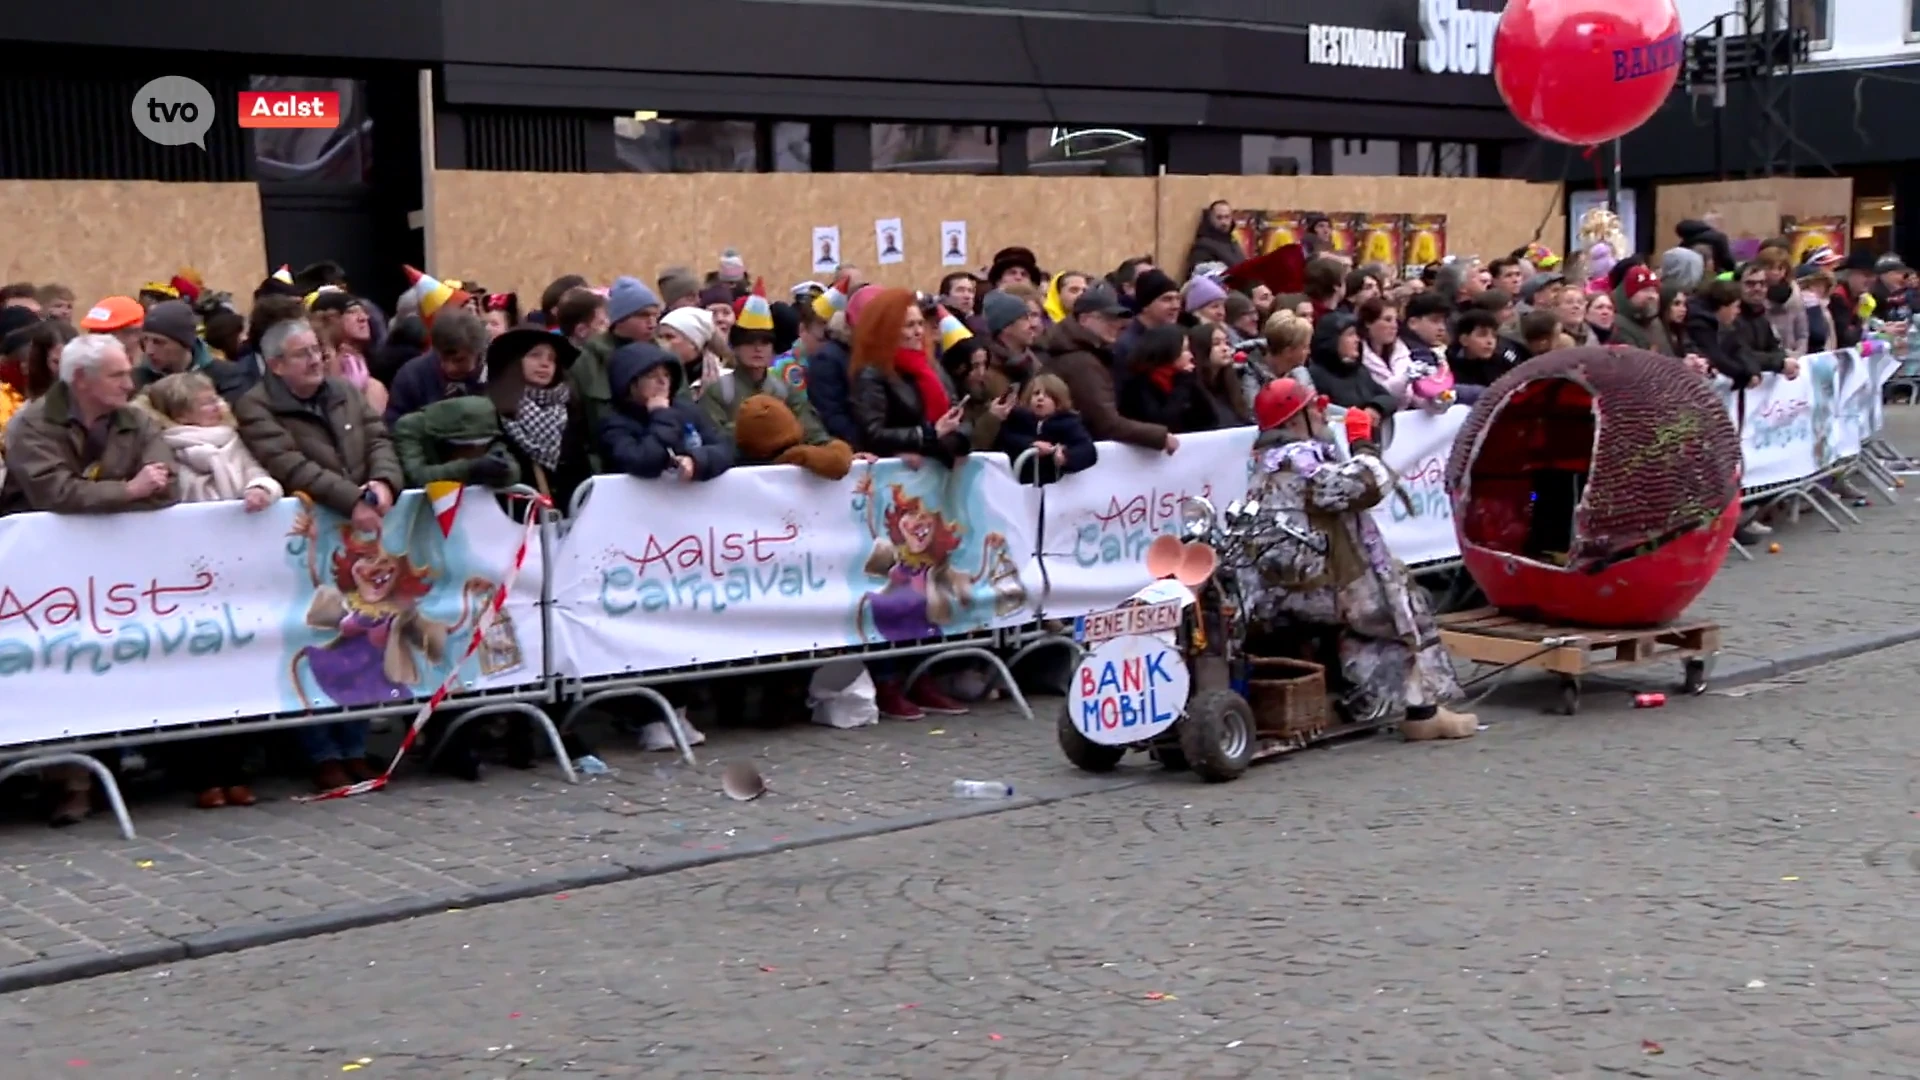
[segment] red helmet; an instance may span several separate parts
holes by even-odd
[[[1290,377],[1281,377],[1268,382],[1257,394],[1253,404],[1253,411],[1259,429],[1263,431],[1272,429],[1288,421],[1308,405],[1312,399],[1308,389]]]

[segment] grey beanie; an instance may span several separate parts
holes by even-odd
[[[1688,248],[1677,247],[1666,250],[1661,256],[1660,277],[1663,283],[1670,284],[1683,291],[1690,291],[1700,285],[1705,276],[1705,261],[1699,253]]]
[[[700,290],[700,281],[692,270],[682,267],[671,267],[662,272],[658,280],[661,298],[666,306],[672,306],[684,299],[695,297]]]
[[[188,304],[181,300],[169,300],[154,304],[146,313],[142,329],[166,338],[188,349],[193,349],[197,336],[198,319]]]
[[[990,335],[996,336],[1009,326],[1026,317],[1029,311],[1025,302],[1007,293],[996,290],[988,293],[982,301],[981,310]]]
[[[650,308],[660,308],[662,304],[658,296],[642,282],[630,276],[622,276],[615,279],[609,291],[607,310],[609,322],[616,323]]]

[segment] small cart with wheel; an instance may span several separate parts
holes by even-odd
[[[1439,616],[1442,641],[1455,657],[1502,668],[1533,667],[1557,674],[1561,682],[1561,711],[1570,716],[1578,712],[1585,676],[1607,674],[1666,660],[1681,660],[1683,669],[1682,692],[1695,696],[1704,692],[1721,644],[1721,627],[1709,620],[1683,620],[1657,627],[1626,629],[1599,629],[1535,623],[1488,608]]]

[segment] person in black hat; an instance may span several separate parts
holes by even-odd
[[[1130,352],[1148,330],[1177,323],[1182,305],[1179,285],[1168,274],[1155,268],[1140,272],[1134,279],[1134,308],[1136,315],[1112,345],[1116,378],[1126,371]]]
[[[1010,247],[1001,250],[994,255],[987,277],[988,289],[998,289],[1011,284],[1025,284],[1039,289],[1047,279],[1037,264],[1037,258],[1030,249],[1023,247]]]
[[[496,337],[486,349],[486,393],[496,407],[508,450],[518,465],[522,480],[553,500],[555,507],[566,510],[577,487],[593,474],[589,454],[589,431],[583,402],[573,392],[565,374],[579,354],[577,348],[565,337],[532,324],[523,324]]]
[[[1829,297],[1828,311],[1832,327],[1831,348],[1838,349],[1858,347],[1862,339],[1862,324],[1858,311],[1859,298],[1870,294],[1876,282],[1876,258],[1871,251],[1857,247],[1850,251],[1841,267],[1840,280]]]

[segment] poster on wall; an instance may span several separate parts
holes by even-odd
[[[1567,252],[1571,253],[1580,249],[1579,231],[1587,214],[1596,209],[1606,209],[1609,195],[1603,190],[1569,192],[1567,199],[1567,214],[1569,233]],[[1625,241],[1625,250],[1614,252],[1616,259],[1622,259],[1636,252],[1637,216],[1635,192],[1623,189],[1620,193],[1619,209],[1617,213]]]
[[[1385,266],[1398,266],[1406,217],[1399,214],[1374,213],[1361,216],[1356,231],[1356,252],[1355,261],[1357,265],[1379,264]]]
[[[1337,211],[1326,214],[1331,227],[1331,244],[1332,252],[1353,259],[1358,249],[1357,235],[1359,222],[1368,216],[1357,211]]]
[[[1264,253],[1267,249],[1262,246],[1266,227],[1266,215],[1262,211],[1236,209],[1233,213],[1231,229],[1232,238],[1250,258]]]
[[[811,256],[813,268],[816,273],[831,273],[837,271],[840,265],[841,240],[838,225],[814,226],[812,230]]]
[[[1287,245],[1303,242],[1305,234],[1305,213],[1295,210],[1268,211],[1259,212],[1261,227],[1261,238],[1257,249],[1258,254],[1267,254]],[[1250,252],[1257,250],[1250,248]]]
[[[1796,265],[1803,262],[1808,252],[1823,246],[1831,250],[1836,257],[1843,257],[1847,254],[1850,230],[1848,217],[1844,215],[1808,217],[1781,216],[1781,233],[1789,242],[1793,260]]]
[[[903,232],[900,218],[891,218],[875,219],[875,230],[877,262],[882,265],[898,264],[905,261]]]
[[[942,266],[966,266],[968,259],[968,237],[967,222],[963,220],[945,221],[941,222],[942,248]]]
[[[1404,227],[1402,260],[1405,274],[1409,279],[1420,277],[1425,267],[1442,260],[1447,253],[1447,216],[1443,214],[1416,214],[1407,216]]]

